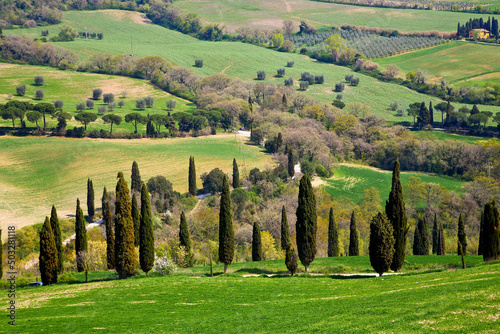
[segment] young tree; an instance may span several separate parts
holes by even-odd
[[[236,189],[240,187],[240,183],[239,172],[238,166],[235,159],[233,159],[233,188]]]
[[[142,182],[140,174],[138,165],[136,161],[134,161],[132,165],[131,180],[131,190],[134,192],[141,192],[142,184]]]
[[[483,216],[482,249],[483,261],[489,261],[498,260],[500,256],[500,234],[499,211],[494,200],[485,204]]]
[[[83,124],[84,124],[85,130],[86,132],[87,130],[87,125],[92,122],[94,122],[97,118],[97,114],[89,112],[82,112],[74,116],[75,120]]]
[[[334,207],[330,208],[329,217],[328,238],[328,257],[335,257],[339,256],[338,230],[338,226],[337,223],[334,218],[333,213],[333,208]]]
[[[285,263],[287,268],[291,273],[292,277],[294,275],[297,270],[298,265],[297,262],[297,255],[294,248],[293,247],[291,242],[289,242],[286,247],[286,256]]]
[[[355,212],[353,211],[351,216],[350,225],[350,235],[349,252],[349,256],[358,256],[359,254],[359,240],[356,222]]]
[[[221,198],[220,202],[219,225],[219,260],[224,263],[224,273],[227,273],[227,268],[230,263],[231,265],[234,255],[234,233],[232,217],[231,206],[231,201],[229,187],[229,182],[227,176],[225,175],[223,180],[223,184]]]
[[[99,100],[101,98],[102,94],[102,89],[98,88],[97,89],[93,89],[92,95],[94,100]]]
[[[140,211],[138,205],[136,194],[134,193],[132,197],[132,211],[131,211],[134,229],[134,244],[137,248],[139,245],[139,240],[140,238],[139,231],[141,220]]]
[[[106,250],[107,258],[106,256],[107,262],[107,269],[114,269],[115,267],[114,262],[115,264],[115,243],[113,223],[113,218],[111,213],[110,204],[107,199],[104,206],[103,214],[106,230],[106,242],[107,246]]]
[[[43,285],[49,285],[57,282],[57,277],[58,267],[57,260],[58,258],[57,254],[57,250],[55,242],[54,235],[51,228],[49,219],[50,218],[46,217],[45,221],[40,231],[40,243],[39,266],[40,270],[41,278]]]
[[[391,270],[398,271],[402,266],[404,261],[406,248],[407,234],[408,230],[406,212],[403,197],[403,193],[400,179],[399,160],[396,160],[394,165],[391,190],[388,201],[387,200],[385,210],[388,218],[392,225],[393,229],[395,243],[394,248],[394,257],[391,266]]]
[[[429,242],[427,226],[427,221],[425,217],[419,218],[417,224],[415,228],[414,236],[413,251],[413,255],[429,255]]]
[[[141,212],[140,237],[140,246],[139,250],[140,254],[140,262],[141,268],[146,274],[150,271],[154,264],[155,253],[154,248],[154,235],[152,221],[152,214],[149,195],[148,189],[145,183],[144,185],[143,183],[141,191]]]
[[[262,249],[262,244],[260,228],[258,222],[254,222],[253,226],[252,243],[252,261],[261,261],[263,260]]]
[[[295,173],[294,165],[294,161],[293,150],[288,145],[288,164],[287,168],[288,174],[290,177],[293,177]]]
[[[309,175],[307,173],[301,178],[299,186],[298,205],[296,212],[297,219],[296,226],[296,236],[298,251],[298,255],[301,262],[305,267],[305,271],[307,272],[310,264],[315,259],[316,251],[317,214],[316,213],[316,200],[313,188],[312,187]]]
[[[188,177],[189,189],[189,193],[194,196],[196,196],[197,189],[196,184],[196,170],[195,165],[194,156],[190,156],[189,163],[189,173]]]
[[[437,254],[438,248],[438,238],[439,232],[437,219],[437,215],[435,213],[434,217],[434,221],[432,233],[432,254]]]
[[[458,240],[457,245],[458,252],[456,253],[459,255],[465,255],[467,254],[466,250],[467,246],[467,239],[465,229],[465,225],[464,220],[462,214],[459,215],[458,227],[457,240]]]
[[[131,204],[130,195],[127,184],[125,180],[122,171],[118,175],[119,179],[117,183],[116,190],[115,217],[115,264],[116,270],[121,279],[133,276],[137,261],[134,246],[134,229],[131,211]]]
[[[438,255],[445,255],[445,241],[444,230],[441,223],[439,224],[438,235],[437,254]]]
[[[95,214],[94,190],[92,180],[88,179],[87,184],[87,204],[89,220],[92,221]]]
[[[385,216],[385,215],[379,212],[372,220],[370,227],[370,233],[369,252],[370,262],[374,270],[381,276],[385,272],[389,270],[393,259],[394,247],[394,238],[392,226]]]
[[[60,226],[58,219],[57,212],[55,206],[52,206],[50,221],[52,231],[54,235],[55,244],[56,244],[57,255],[58,273],[62,273],[64,270],[64,251],[62,243],[62,238]]]
[[[125,115],[125,122],[129,123],[133,123],[135,128],[134,133],[138,133],[137,126],[137,124],[143,124],[147,123],[147,117],[140,114],[141,113],[134,112]],[[119,101],[122,102],[124,101]]]
[[[77,272],[83,272],[84,268],[82,264],[79,260],[79,252],[86,252],[88,248],[87,241],[87,233],[86,226],[84,218],[83,210],[81,208],[79,199],[77,199],[76,215],[75,222],[75,251],[77,266]]]
[[[185,215],[184,211],[182,211],[180,216],[179,237],[180,245],[185,247],[186,251],[186,253],[190,253],[191,251],[191,244],[190,235]]]
[[[282,250],[286,250],[287,245],[291,242],[290,233],[287,217],[286,209],[284,205],[283,205],[282,209],[281,226],[281,248]]]

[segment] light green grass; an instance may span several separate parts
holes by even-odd
[[[411,134],[417,139],[441,140],[450,140],[463,141],[472,144],[480,144],[491,140],[498,141],[498,138],[487,138],[471,136],[466,136],[438,131],[415,131]]]
[[[181,139],[105,140],[27,137],[21,138],[6,136],[0,137],[0,225],[5,229],[8,224],[20,226],[28,225],[38,222],[46,215],[50,214],[50,206],[55,204],[60,215],[74,214],[77,197],[86,204],[86,182],[88,177],[93,180],[97,204],[101,198],[104,185],[110,192],[115,190],[117,173],[123,171],[129,183],[132,163],[134,160],[138,162],[143,182],[156,175],[163,175],[173,183],[174,189],[182,193],[187,192],[188,163],[190,154],[195,157],[198,188],[203,187],[199,175],[217,167],[230,174],[232,170],[232,159],[236,158],[240,167],[240,176],[255,167],[261,168],[272,164],[270,156],[263,153],[261,148],[247,144],[246,139],[229,135],[219,135],[206,137]]]

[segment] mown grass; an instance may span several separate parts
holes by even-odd
[[[440,131],[415,131],[411,134],[417,139],[440,140],[448,140],[463,141],[472,144],[479,144],[490,140],[497,141],[499,140],[495,138],[487,138],[472,136],[466,136]]]
[[[17,295],[16,327],[3,326],[5,331],[26,333],[53,332],[91,333],[96,332],[119,333],[208,333],[217,332],[244,333],[267,332],[291,333],[302,332],[328,333],[361,332],[425,332],[450,333],[495,332],[498,328],[500,290],[500,264],[496,263],[466,269],[376,278],[341,279],[337,276],[257,277],[246,278],[232,274],[213,277],[191,276],[139,277],[134,279],[93,282],[85,284],[57,284],[52,286],[35,288],[18,288]],[[0,301],[7,304],[7,294],[1,294]]]
[[[232,170],[232,161],[235,157],[240,167],[240,175],[244,176],[249,170],[255,167],[262,168],[272,163],[270,156],[263,153],[262,149],[252,145],[247,145],[246,139],[229,135],[219,135],[207,137],[178,139],[109,140],[24,137],[20,138],[6,136],[0,137],[0,206],[0,221],[3,229],[9,225],[24,226],[39,222],[46,215],[50,214],[50,206],[55,204],[60,215],[74,214],[76,199],[80,198],[85,208],[86,200],[86,178],[92,179],[97,203],[100,203],[103,187],[107,187],[108,191],[115,191],[117,173],[122,171],[130,183],[131,166],[134,159],[138,163],[143,182],[156,175],[163,175],[173,183],[174,189],[182,193],[187,192],[187,175],[189,156],[194,155],[197,170],[198,188],[203,187],[199,175],[217,167],[230,174]]]

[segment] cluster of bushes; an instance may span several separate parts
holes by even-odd
[[[88,32],[84,31],[82,32],[78,32],[79,37],[82,38],[89,38],[102,40],[103,39],[103,35],[102,33]]]

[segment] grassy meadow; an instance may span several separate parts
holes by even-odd
[[[19,227],[39,222],[46,215],[50,214],[50,206],[55,204],[60,215],[74,214],[76,198],[86,204],[86,178],[92,178],[94,186],[96,201],[101,198],[103,186],[113,192],[116,185],[116,176],[119,171],[123,171],[129,183],[131,167],[134,160],[138,162],[143,182],[156,175],[162,175],[172,182],[174,189],[182,193],[187,192],[188,164],[190,154],[195,157],[198,187],[202,187],[200,175],[217,167],[230,174],[232,170],[232,161],[235,157],[240,165],[240,175],[244,175],[252,168],[257,167],[261,168],[272,164],[271,157],[263,153],[261,149],[248,143],[246,138],[229,135],[219,135],[198,138],[122,140],[78,139],[39,137],[27,137],[19,138],[7,136],[0,137],[0,220],[2,229],[10,223]]]
[[[412,131],[412,136],[418,140],[420,139],[435,140],[449,140],[462,141],[466,142],[470,144],[480,144],[485,143],[488,141],[493,141],[498,142],[498,138],[488,138],[472,136],[467,136],[439,131]]]

